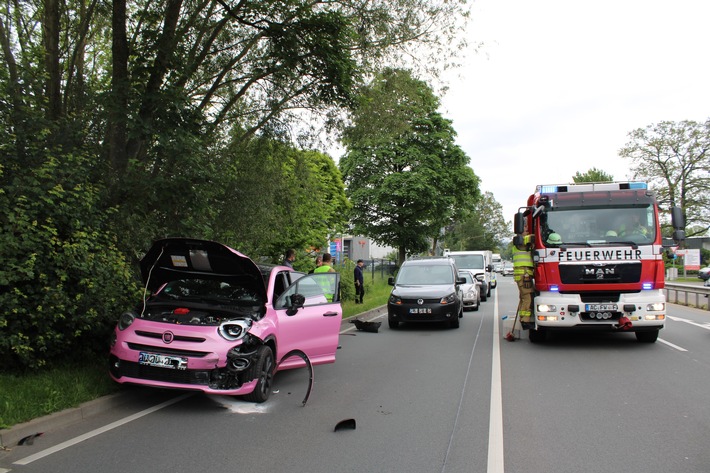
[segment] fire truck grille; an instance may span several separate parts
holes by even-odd
[[[564,284],[593,284],[616,283],[638,283],[640,280],[642,267],[640,263],[625,263],[623,264],[598,264],[576,265],[560,265],[559,267],[561,282]]]

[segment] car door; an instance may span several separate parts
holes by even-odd
[[[339,272],[307,274],[298,279],[279,296],[274,303],[278,323],[277,346],[277,360],[281,361],[282,357],[293,350],[300,350],[306,353],[312,364],[331,363],[335,361],[335,355],[339,342],[339,333],[342,320],[342,309],[339,298]],[[281,368],[286,368],[304,365],[303,361],[296,356],[284,361]],[[303,296],[303,306],[294,306],[293,302],[300,298],[296,295]]]

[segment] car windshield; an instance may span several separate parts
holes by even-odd
[[[547,246],[557,246],[561,244],[591,246],[597,245],[630,244],[648,244],[655,241],[655,219],[653,206],[648,205],[643,207],[589,208],[553,208],[543,213],[540,218],[540,228],[543,241]]]
[[[483,255],[479,254],[471,254],[453,255],[453,254],[449,256],[454,259],[458,268],[463,268],[484,269],[484,260]]]
[[[401,268],[397,277],[397,283],[401,285],[436,285],[453,284],[453,273],[451,267],[447,265],[405,265]]]
[[[246,305],[257,305],[262,304],[257,293],[244,287],[238,283],[225,281],[214,279],[180,279],[166,284],[162,290],[157,294],[159,298],[177,301],[201,301],[207,303],[216,303]]]

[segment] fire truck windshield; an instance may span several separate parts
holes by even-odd
[[[559,246],[560,240],[563,245],[572,245],[576,244],[585,246],[617,244],[642,245],[655,241],[656,236],[655,232],[656,226],[653,205],[639,207],[592,207],[570,208],[559,207],[548,209],[539,216],[539,229],[545,246]]]

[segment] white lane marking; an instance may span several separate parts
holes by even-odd
[[[670,319],[674,321],[678,321],[682,322],[701,328],[708,330],[710,330],[710,324],[705,323],[705,324],[695,322],[691,320],[683,318],[672,316],[666,316]]]
[[[55,446],[41,451],[32,455],[19,460],[13,463],[17,465],[25,465],[77,444],[135,420],[181,401],[195,394],[191,392],[169,400],[157,405],[94,430],[59,444]]]
[[[686,352],[689,351],[681,347],[671,343],[663,339],[660,338],[656,339],[660,342],[665,344],[670,347],[682,352]]]
[[[500,338],[498,314],[498,292],[496,290],[494,304],[493,354],[492,359],[491,382],[491,395],[489,419],[489,435],[487,461],[487,473],[504,473],[504,448],[502,398],[501,365],[500,356]]]

